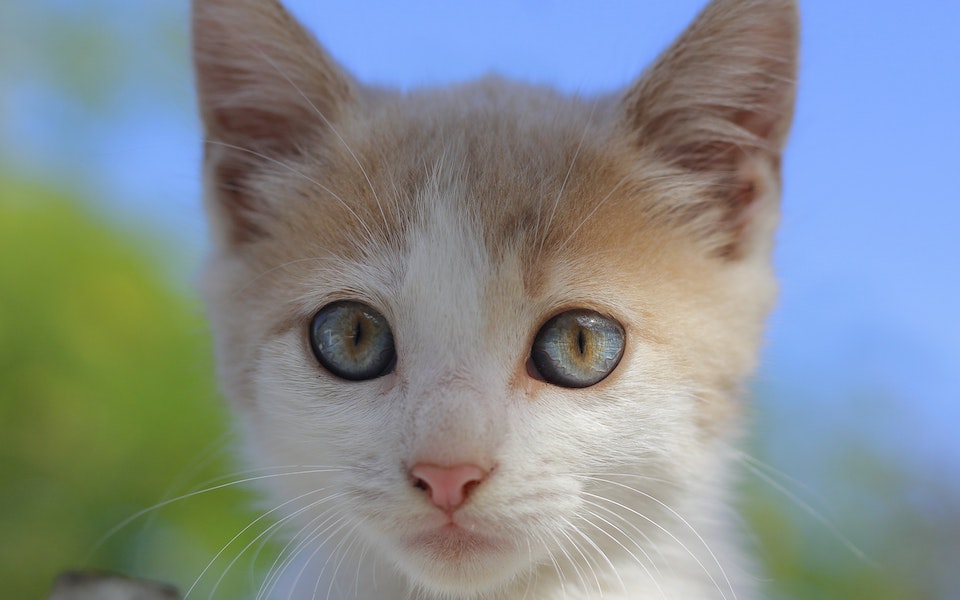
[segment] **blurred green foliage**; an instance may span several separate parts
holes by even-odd
[[[885,600],[956,600],[960,577],[955,560],[960,556],[960,491],[948,479],[938,480],[935,470],[909,470],[903,457],[885,453],[871,440],[860,439],[853,431],[812,442],[813,452],[795,447],[793,463],[800,464],[814,456],[830,462],[812,467],[817,484],[815,488],[763,462],[771,460],[763,448],[770,448],[785,431],[799,424],[791,422],[777,422],[761,412],[756,427],[754,456],[744,467],[745,476],[740,505],[755,544],[754,551],[764,574],[765,597],[774,600],[843,600],[856,599]]]
[[[224,448],[225,419],[212,387],[212,369],[205,327],[197,310],[162,279],[141,240],[113,231],[85,212],[77,201],[47,187],[0,179],[0,487],[0,575],[4,598],[41,598],[59,570],[87,566],[104,567],[185,584],[249,519],[240,490],[226,489],[172,504],[126,526],[96,548],[96,541],[131,514],[229,471]],[[210,457],[198,462],[206,448]],[[92,550],[89,565],[81,564]]]

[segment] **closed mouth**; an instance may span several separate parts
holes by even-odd
[[[455,523],[451,522],[442,526],[414,536],[409,539],[408,546],[411,550],[426,553],[436,560],[447,562],[456,562],[467,559],[475,559],[480,555],[496,553],[505,550],[504,543],[474,531],[469,530]]]

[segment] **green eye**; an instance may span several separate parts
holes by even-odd
[[[393,336],[385,317],[371,307],[355,301],[338,301],[323,307],[312,319],[309,330],[311,347],[319,363],[332,374],[344,379],[354,381],[373,379],[389,373],[394,367],[396,360]]]
[[[567,388],[582,388],[592,386],[607,377],[617,366],[623,354],[625,338],[624,329],[620,324],[595,312],[581,309],[564,312],[550,319],[537,333],[531,352],[531,359],[538,372],[548,383]]]

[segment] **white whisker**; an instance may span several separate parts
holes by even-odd
[[[343,468],[313,468],[287,473],[276,473],[245,478],[216,485],[184,494],[174,498],[168,499],[136,512],[119,523],[106,532],[94,545],[88,554],[87,561],[111,537],[131,523],[143,516],[151,512],[176,503],[204,494],[257,481],[261,481],[274,478],[317,473],[334,472],[343,470]]]
[[[527,577],[527,582],[521,600],[526,600],[533,584],[534,580],[537,576],[536,572],[532,572]],[[533,563],[533,555],[531,543],[529,537],[525,536],[528,553],[528,563],[532,565]]]
[[[601,200],[597,202],[593,209],[587,214],[562,243],[557,246],[555,250],[558,253],[564,249],[570,241],[574,239],[576,235],[579,231],[613,195],[620,187],[629,180],[629,176],[625,176],[619,180]]]
[[[566,564],[573,568],[574,574],[580,583],[581,588],[585,591],[589,588],[588,587],[583,573],[572,558],[562,542],[562,541],[557,538],[557,533],[563,535],[572,545],[576,546],[563,529],[560,529],[559,531],[551,533],[551,537],[552,537],[557,549],[562,554],[565,559]]]
[[[844,535],[834,523],[794,493],[755,466],[741,455],[740,460],[754,475],[791,501],[822,526],[849,551],[858,559],[872,568],[880,568],[879,564],[871,559],[849,539]]]
[[[593,577],[598,592],[601,596],[603,587],[592,563],[584,553],[582,548],[572,539],[565,529],[561,529],[560,532],[570,543],[572,547],[580,556],[583,560],[584,570],[589,570]],[[577,572],[583,586],[584,591],[589,589],[584,577],[586,573],[581,571],[577,564],[568,554],[567,556],[569,561]],[[560,519],[573,531],[579,533],[576,527],[566,518]]]
[[[376,242],[377,238],[367,224],[349,204],[328,187],[284,162],[254,150],[240,146],[216,140],[206,140],[207,143],[217,145],[242,152],[248,153],[258,158],[280,167],[302,178],[330,195],[346,209],[357,221],[367,234],[368,240],[372,243]]]
[[[311,544],[313,534],[319,531],[331,521],[336,522],[338,518],[335,509],[331,507],[325,510],[305,524],[290,539],[278,553],[267,573],[257,595],[256,600],[267,597],[272,594],[282,575],[297,556]],[[304,533],[312,527],[313,528],[310,534]],[[322,521],[319,525],[313,526],[318,521]]]
[[[299,582],[302,578],[310,564],[324,548],[326,544],[332,537],[337,535],[348,523],[347,519],[341,515],[333,523],[322,529],[317,528],[305,539],[301,549],[298,554],[313,546],[314,548],[299,570],[290,587],[290,595],[296,589]],[[332,553],[327,558],[324,564],[324,569],[332,554]],[[319,541],[322,537],[324,541]],[[322,570],[318,580],[322,574]]]
[[[360,554],[356,562],[356,571],[354,581],[354,596],[359,598],[360,576],[361,567],[364,563],[364,559],[368,549],[368,544],[360,544]],[[374,582],[373,588],[377,587]]]
[[[591,537],[587,535],[577,526],[567,521],[572,527],[574,532],[584,540],[607,566],[609,570],[608,572],[613,574],[623,592],[627,593],[626,586],[620,575],[619,571],[614,565],[606,553]],[[603,589],[599,582],[597,575],[597,570],[601,568],[596,559],[590,560],[594,574],[598,584],[598,592],[603,596]],[[595,528],[599,528],[582,515],[578,514],[577,518],[587,523]]]
[[[576,163],[587,135],[593,125],[593,117],[599,100],[594,100],[592,104],[590,112],[585,124],[578,143],[556,196],[549,216],[542,232],[540,230],[540,220],[541,206],[542,202],[538,203],[537,212],[536,230],[540,238],[540,242],[537,255],[538,263],[542,255],[545,241],[552,225],[562,196]]]
[[[336,582],[336,577],[345,559],[359,538],[353,534],[359,526],[359,523],[355,523],[344,535],[331,552],[320,573],[317,580],[318,587],[322,576],[330,559],[339,553],[339,558],[330,577],[330,582],[327,589],[327,600],[330,600],[333,588]],[[345,540],[350,540],[342,552],[338,550]],[[315,587],[314,595],[316,595],[317,588]]]
[[[553,539],[553,546],[541,538],[540,543],[547,549],[547,555],[555,570],[561,590],[561,597],[566,600],[567,596],[565,581],[565,576],[563,571],[556,559],[553,548],[555,546],[559,546],[559,542],[556,540],[555,536],[551,535]]]
[[[634,540],[634,544],[652,566],[657,573],[655,577],[644,562],[640,559],[616,537],[591,520],[584,518],[583,520],[591,525],[625,551],[640,567],[657,588],[662,598],[666,596],[659,583],[661,575],[658,566],[649,556],[640,544]],[[588,510],[586,512],[594,518],[606,524],[615,531],[624,535],[629,539],[631,539],[624,531],[594,511]],[[608,565],[619,581],[622,591],[626,594],[628,591],[625,584],[620,576],[618,569],[613,565],[605,554],[601,553],[605,558]],[[595,503],[588,502],[590,505]],[[642,536],[649,539],[646,535]]]
[[[209,443],[177,476],[160,496],[162,498],[170,497],[178,490],[185,488],[187,483],[200,473],[204,469],[209,466],[216,456],[226,448],[228,439],[233,435],[229,432],[225,432]],[[160,512],[154,512],[146,517],[139,530],[141,535],[148,530]],[[211,483],[204,483],[199,487],[207,487]],[[138,557],[140,553],[139,546],[136,551]],[[238,473],[230,478],[238,476],[245,473]]]
[[[232,567],[249,548],[285,523],[295,518],[303,512],[310,510],[323,503],[344,495],[340,493],[327,496],[295,511],[272,524],[244,546],[230,562],[218,578],[210,595],[212,599],[216,590]],[[292,503],[314,494],[324,492],[324,487],[300,495],[281,504],[260,516],[235,535],[208,564],[195,582],[194,587],[198,583],[205,573],[228,547],[257,522],[265,518]],[[184,596],[183,600],[186,600],[193,588],[192,586]]]
[[[736,593],[720,561],[704,539],[688,521],[673,509],[650,494],[624,484],[596,477],[590,477],[592,480],[620,487],[647,498],[665,509],[689,529],[706,550],[716,564],[730,591],[734,600],[736,600]],[[710,571],[702,562],[696,554],[692,552],[686,544],[670,531],[649,517],[634,509],[613,500],[587,492],[582,493],[599,500],[611,503],[645,520],[667,535],[695,560],[724,598],[728,597]]]
[[[259,51],[263,59],[275,69],[277,73],[281,75],[321,119],[327,127],[331,130],[338,140],[350,155],[360,170],[373,196],[381,215],[384,226],[388,222],[375,189],[370,179],[366,170],[350,146],[344,139],[338,130],[321,110],[316,105],[288,75],[285,71],[278,66],[264,51],[260,50]]]

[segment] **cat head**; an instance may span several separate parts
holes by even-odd
[[[655,539],[659,532],[628,512],[656,515],[706,493],[724,476],[722,455],[742,411],[739,388],[754,366],[766,316],[775,294],[770,251],[778,217],[780,156],[792,115],[797,45],[796,7],[788,0],[716,0],[644,74],[620,92],[583,99],[493,77],[454,86],[403,93],[363,85],[351,76],[274,0],[193,0],[194,59],[205,138],[205,196],[214,246],[203,280],[215,337],[221,387],[243,426],[253,460],[268,467],[316,466],[317,472],[271,479],[276,499],[305,507],[300,523],[334,521],[326,550],[335,553],[341,536],[356,536],[426,591],[474,593],[508,586],[539,565],[571,557],[571,544],[601,549],[619,543],[627,522]]]

